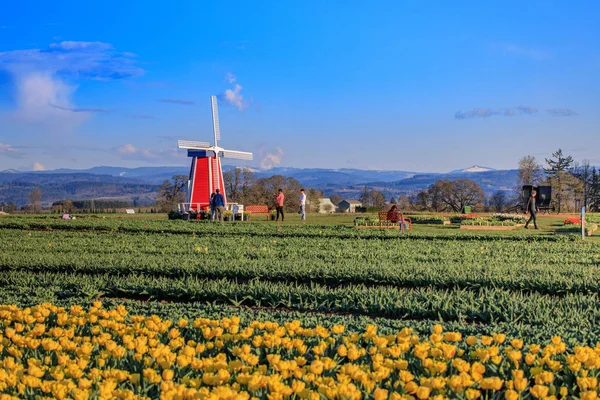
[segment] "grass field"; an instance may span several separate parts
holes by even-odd
[[[565,216],[542,216],[539,220],[541,229],[494,232],[464,232],[455,226],[415,225],[412,234],[402,234],[396,230],[355,230],[352,215],[309,216],[307,225],[300,225],[298,215],[290,215],[279,230],[276,222],[224,223],[174,221],[158,218],[114,216],[66,221],[45,217],[0,217],[0,303],[28,307],[48,302],[58,306],[82,305],[86,311],[94,301],[101,300],[104,307],[126,306],[131,314],[152,315],[174,321],[206,318],[218,321],[236,316],[241,329],[264,320],[282,326],[294,320],[309,328],[321,327],[331,334],[343,326],[347,334],[367,335],[373,324],[381,335],[396,335],[409,327],[419,340],[429,341],[432,331],[456,332],[462,339],[474,334],[486,350],[498,345],[506,352],[497,334],[529,343],[549,343],[559,335],[565,346],[594,345],[600,341],[600,247],[596,237],[581,241],[575,236],[555,235],[554,230],[563,224]],[[511,379],[513,369],[525,368],[531,390],[538,382],[530,367],[551,371],[551,360],[528,366],[509,360],[509,354],[502,353],[506,361],[475,356],[461,343],[468,364],[478,360],[487,366],[489,378]],[[452,374],[433,373],[418,360],[409,358],[414,373],[424,374],[418,386],[438,394],[467,398],[466,388],[437,390],[430,380],[439,375],[449,379]],[[583,394],[579,381],[556,371],[555,387],[542,380],[540,385],[556,392],[565,384],[569,394]],[[415,395],[404,380],[399,390],[386,377],[374,386],[356,385],[364,397],[375,396],[375,386],[400,393]],[[345,339],[336,336],[335,343],[325,343],[339,374],[345,355],[334,356]],[[494,396],[480,379],[470,386],[482,394]],[[1,312],[5,329],[15,321]],[[320,360],[318,350],[306,354],[306,358]],[[157,388],[144,392],[151,397],[158,395]],[[485,344],[487,335],[499,340]],[[270,391],[253,393],[265,398]],[[388,356],[381,346],[375,352]],[[501,385],[503,394],[513,389]],[[133,384],[128,390],[141,394]],[[375,372],[372,359],[366,363]],[[560,366],[568,370],[566,358]],[[194,344],[203,341],[194,335]],[[452,343],[450,335],[444,341]],[[175,374],[185,374],[185,368]]]
[[[372,320],[384,327],[414,326],[426,333],[434,323],[440,322],[456,329],[478,332],[489,332],[500,328],[508,333],[532,335],[541,339],[559,333],[580,343],[591,343],[598,339],[595,309],[600,251],[595,237],[582,242],[553,234],[553,229],[562,225],[563,217],[540,217],[541,230],[486,231],[464,232],[455,226],[433,225],[415,225],[412,234],[401,234],[395,230],[356,230],[352,227],[353,215],[310,216],[308,225],[298,225],[298,215],[291,215],[279,231],[276,222],[227,223],[192,222],[134,218],[86,218],[70,221],[36,217],[7,217],[0,219],[1,253],[0,301],[27,305],[47,301],[63,304],[87,302],[100,298],[114,302],[127,302],[140,309],[150,307],[168,316],[174,307],[187,315],[190,309],[220,310],[224,313],[247,313],[251,319],[257,312],[282,319],[288,313],[304,315],[315,321],[343,320],[347,324],[362,326]]]

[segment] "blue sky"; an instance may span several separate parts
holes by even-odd
[[[545,1],[459,2],[415,1],[316,1],[294,2],[118,1],[95,3],[72,1],[9,2],[0,13],[0,169],[85,168],[102,165],[127,166],[188,165],[185,152],[176,150],[176,139],[211,140],[210,95],[219,95],[223,147],[255,152],[254,166],[393,169],[415,171],[445,171],[477,164],[500,169],[515,168],[519,157],[530,154],[541,160],[559,147],[579,160],[587,159],[600,166],[600,24],[596,23],[600,8],[598,1],[563,2]]]

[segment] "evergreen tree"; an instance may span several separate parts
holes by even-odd
[[[588,203],[589,211],[596,212],[600,212],[600,173],[596,168],[592,168],[590,181],[590,185],[588,197]]]
[[[307,198],[308,207],[307,211],[317,213],[321,211],[320,208],[320,199],[323,198],[323,192],[320,190],[316,190],[311,188],[306,192]]]
[[[552,158],[548,159],[548,158],[545,159],[548,167],[543,169],[550,181],[554,195],[558,213],[561,213],[561,207],[564,202],[565,184],[568,179],[567,175],[573,163],[573,158],[570,156],[565,156],[562,151],[562,149],[559,149],[552,154]]]

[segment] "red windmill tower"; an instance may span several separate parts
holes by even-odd
[[[218,140],[220,140],[220,134],[217,101],[217,96],[211,96],[212,116],[213,123],[214,145],[211,146],[208,142],[202,142],[183,140],[178,140],[178,148],[188,150],[188,157],[192,157],[192,161],[188,184],[188,189],[185,207],[186,211],[192,210],[197,211],[205,209],[209,206],[211,194],[218,188],[226,200],[226,195],[223,180],[221,158],[230,158],[248,160],[254,159],[252,153],[224,149],[218,146]]]

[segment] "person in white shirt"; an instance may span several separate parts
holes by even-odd
[[[306,195],[304,189],[301,189],[300,193],[301,192],[299,201],[301,217],[302,222],[304,225],[306,218],[306,208],[305,210],[306,202]]]

